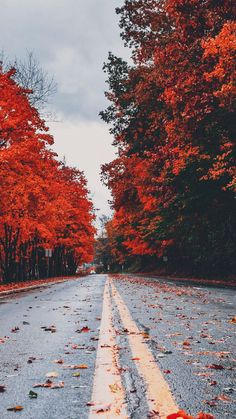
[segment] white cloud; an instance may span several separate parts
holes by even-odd
[[[67,164],[77,167],[84,171],[88,180],[88,186],[91,192],[95,208],[99,208],[99,216],[103,213],[109,214],[110,212],[107,200],[111,199],[108,189],[103,186],[100,180],[100,168],[102,164],[111,161],[115,156],[113,147],[111,145],[111,138],[107,128],[104,124],[96,122],[81,121],[77,122],[71,121],[65,121],[63,122],[54,122],[50,124],[50,130],[53,135],[55,140],[54,149],[58,154],[61,159],[65,156]]]

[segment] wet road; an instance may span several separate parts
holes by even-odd
[[[232,320],[236,314],[234,290],[230,289],[189,286],[148,278],[125,277],[100,275],[92,275],[85,278],[54,285],[50,287],[0,299],[0,386],[4,385],[6,391],[0,393],[0,417],[4,419],[16,417],[38,419],[71,419],[101,417],[111,418],[115,417],[140,419],[150,417],[163,418],[179,409],[184,409],[193,415],[201,411],[208,412],[220,419],[236,417],[235,402],[236,397],[235,382],[235,338],[236,324]],[[17,405],[23,406],[23,410],[17,413],[6,410]],[[33,387],[43,383],[61,388]],[[29,391],[37,392],[37,398],[30,399]]]

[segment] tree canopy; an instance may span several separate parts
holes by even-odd
[[[17,84],[14,79],[15,69],[5,72],[0,68],[0,186],[0,269],[1,275],[5,281],[24,280],[47,275],[58,275],[74,273],[78,265],[91,260],[93,256],[93,246],[95,229],[93,225],[94,213],[85,178],[83,173],[77,169],[69,167],[58,161],[57,156],[50,148],[53,143],[53,139],[38,112],[30,103],[27,90]],[[52,249],[52,257],[49,265],[45,257],[45,249]]]
[[[168,260],[168,269],[197,274],[231,274],[235,269],[235,100],[236,95],[235,78],[236,27],[235,18],[235,2],[231,0],[218,1],[174,0],[126,0],[123,7],[117,9],[123,38],[127,46],[131,48],[132,60],[131,65],[111,54],[104,68],[108,76],[109,91],[105,93],[111,104],[100,115],[110,125],[118,155],[115,160],[103,166],[102,172],[104,181],[112,191],[114,216],[109,228],[113,226],[112,241],[113,251],[121,261],[133,261],[135,255],[145,265],[148,258],[161,266],[163,259]]]

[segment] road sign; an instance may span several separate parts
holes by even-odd
[[[51,258],[52,256],[52,249],[45,249],[45,255],[47,258]]]

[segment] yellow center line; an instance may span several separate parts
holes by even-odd
[[[128,417],[126,412],[125,395],[122,385],[118,364],[118,359],[116,345],[115,333],[112,324],[112,316],[110,292],[108,279],[104,288],[103,302],[103,307],[101,323],[98,346],[92,395],[92,405],[90,411],[89,418],[91,419],[99,417],[109,419],[118,417],[122,419],[127,419]]]
[[[122,299],[113,282],[111,282],[112,292],[112,296],[117,306],[124,328],[129,331],[128,336],[129,343],[134,360],[140,375],[144,380],[146,385],[146,392],[147,400],[150,410],[150,411],[157,412],[159,418],[164,419],[170,414],[178,412],[179,409],[173,397],[168,384],[166,381],[151,352],[144,340],[142,333],[138,328],[133,320],[127,307]]]

